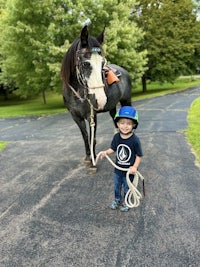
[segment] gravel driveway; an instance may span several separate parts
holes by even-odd
[[[146,267],[182,266],[200,267],[200,169],[195,164],[195,158],[183,132],[187,127],[187,112],[193,100],[200,96],[200,87],[195,87],[185,91],[161,97],[134,102],[134,107],[139,111],[139,126],[136,133],[141,139],[144,155],[140,170],[145,178],[146,196],[142,200],[140,206],[126,213],[110,210],[108,206],[113,199],[113,169],[106,159],[99,162],[97,173],[88,175],[87,168],[81,163],[84,156],[84,148],[82,139],[78,128],[67,113],[45,117],[34,117],[0,119],[0,140],[12,141],[0,154],[0,267],[7,267]],[[113,135],[112,121],[108,113],[98,115],[97,146],[97,152],[108,147]]]

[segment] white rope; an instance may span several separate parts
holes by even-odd
[[[112,165],[114,167],[122,171],[126,171],[126,178],[129,189],[125,197],[125,204],[130,208],[138,207],[140,205],[140,201],[142,197],[142,195],[137,188],[138,184],[139,178],[143,181],[144,181],[144,178],[140,172],[138,171],[134,174],[134,178],[133,182],[131,182],[129,177],[130,175],[130,169],[126,168],[122,168],[116,165],[107,154],[106,157],[108,160]],[[102,151],[98,153],[96,160],[96,165],[98,161],[100,156],[103,151]]]
[[[90,119],[91,135],[90,149],[92,161],[93,166],[96,166],[97,161],[95,161],[94,154],[94,130],[95,126],[94,117],[94,112],[93,105],[92,105],[90,100],[88,98],[88,103],[89,101],[91,111],[90,115]]]

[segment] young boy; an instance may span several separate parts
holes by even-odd
[[[114,119],[119,129],[119,133],[115,134],[111,143],[110,148],[102,152],[101,157],[102,160],[105,156],[116,152],[116,165],[122,168],[130,168],[130,180],[132,181],[141,161],[141,157],[143,156],[141,145],[139,138],[135,135],[134,131],[138,125],[138,113],[133,107],[129,106],[123,106],[117,113]],[[111,209],[115,210],[119,208],[121,212],[122,211],[128,211],[129,209],[124,202],[125,196],[129,189],[126,179],[126,171],[122,171],[115,168],[114,173],[114,200],[111,205]],[[123,195],[122,192],[122,187],[123,189]]]

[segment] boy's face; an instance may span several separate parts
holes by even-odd
[[[133,128],[135,124],[134,124],[133,120],[126,118],[120,118],[117,123],[117,125],[121,133],[126,134],[127,134],[131,132],[132,132]]]

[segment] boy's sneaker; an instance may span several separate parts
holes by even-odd
[[[118,208],[120,204],[120,202],[115,200],[111,203],[110,208],[114,210],[118,209]]]
[[[125,212],[129,211],[129,207],[125,204],[124,203],[120,206],[119,210],[120,208],[120,211]]]

